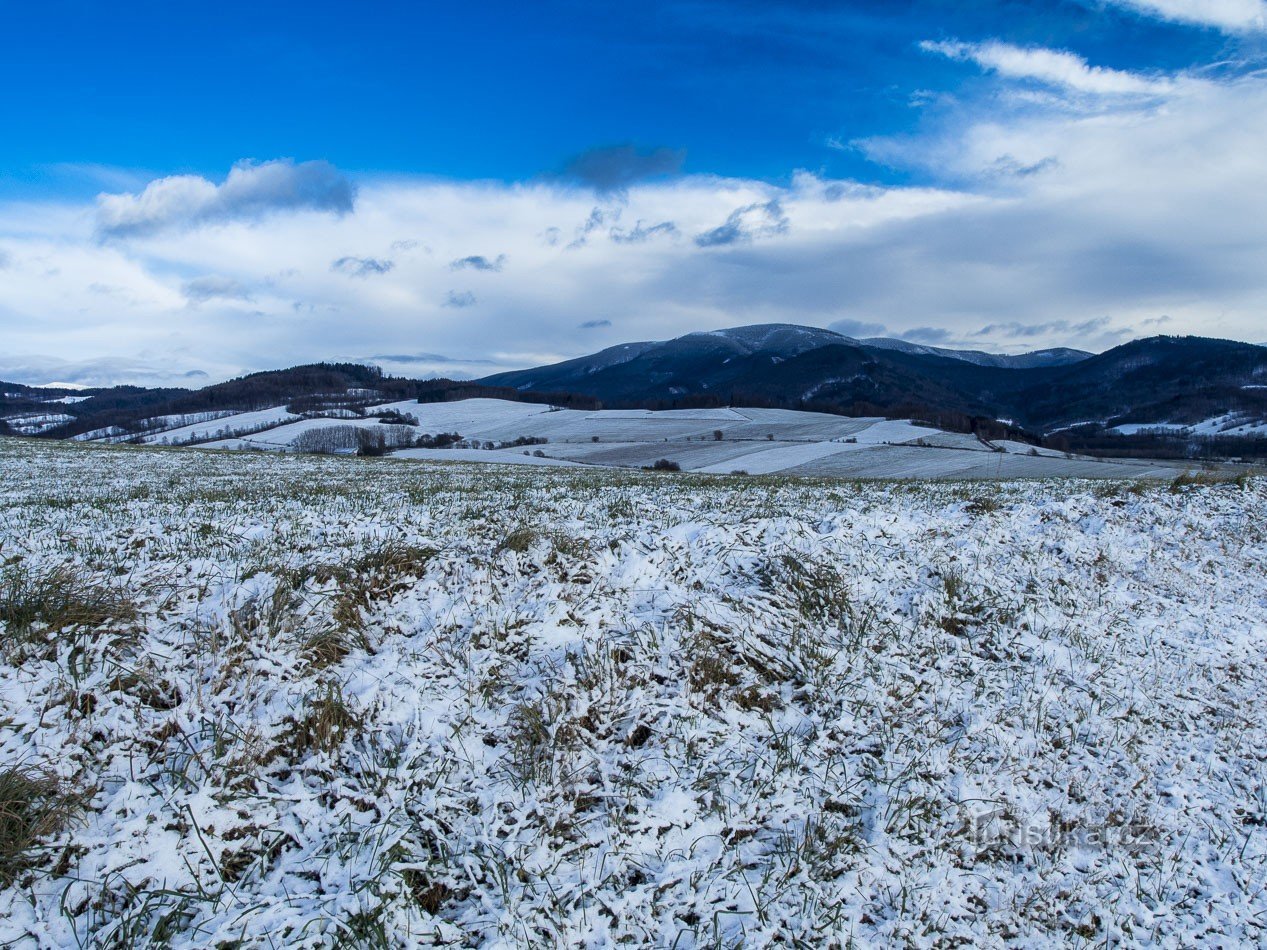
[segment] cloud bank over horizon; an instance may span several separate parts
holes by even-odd
[[[920,120],[911,130],[840,143],[913,182],[876,185],[795,169],[781,182],[683,172],[684,153],[671,147],[604,146],[578,155],[557,172],[511,182],[347,173],[324,161],[239,161],[218,182],[198,175],[161,176],[134,190],[103,194],[93,201],[29,200],[0,203],[0,329],[5,341],[0,378],[18,382],[136,382],[193,385],[250,371],[339,356],[383,363],[389,371],[466,377],[578,356],[612,344],[759,322],[797,323],[943,346],[1010,352],[1057,346],[1101,350],[1141,335],[1186,333],[1263,342],[1262,315],[1267,309],[1267,193],[1260,187],[1267,144],[1267,76],[1251,67],[1177,70],[1110,68],[1068,50],[944,36],[921,43],[918,53],[961,75],[962,90],[917,101]],[[1111,0],[1133,14],[1239,35],[1264,29],[1258,1]]]

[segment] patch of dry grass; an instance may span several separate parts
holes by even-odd
[[[38,864],[43,850],[42,840],[55,835],[68,823],[78,809],[78,798],[66,791],[61,782],[53,775],[25,767],[11,766],[0,769],[0,887],[7,887],[22,873]]]
[[[68,566],[61,565],[43,569],[33,569],[20,561],[9,565],[0,572],[0,620],[5,624],[6,638],[10,643],[35,642],[43,632],[54,632],[77,626],[96,627],[106,623],[131,621],[136,615],[136,610],[123,593],[113,587],[89,577]]]

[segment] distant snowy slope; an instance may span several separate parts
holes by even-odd
[[[148,444],[166,443],[176,445],[194,441],[205,440],[261,430],[299,417],[281,406],[274,408],[223,415],[216,413],[207,413],[208,418],[198,422],[162,431],[142,435],[142,441]]]
[[[982,366],[1005,368],[1027,369],[1039,367],[1067,365],[1081,361],[1095,355],[1089,352],[1068,348],[1042,349],[1014,355],[988,353],[983,351],[944,348],[917,344],[897,339],[872,337],[858,340],[867,346],[911,354],[933,356],[959,360]]]
[[[355,452],[361,444],[357,429],[381,439],[386,449],[404,458],[535,465],[559,463],[637,469],[666,460],[686,471],[812,474],[853,478],[1045,477],[1062,475],[1093,478],[1174,476],[1173,464],[1067,458],[1063,452],[1033,449],[1024,443],[1003,442],[994,447],[969,434],[945,431],[904,420],[843,416],[797,410],[737,407],[675,410],[564,410],[546,405],[484,398],[439,403],[395,402],[372,406],[364,418],[346,415],[297,418],[282,409],[236,414],[146,437],[151,444],[175,444],[192,439],[206,449]],[[422,438],[454,433],[462,440],[450,448],[413,448]],[[393,420],[416,418],[417,426],[383,421],[380,413]],[[514,443],[532,441],[528,457]],[[107,441],[120,441],[120,435],[101,433]]]
[[[395,411],[417,417],[421,430],[431,433],[457,431],[467,435],[483,437],[484,432],[499,428],[549,412],[551,407],[543,404],[516,402],[501,399],[476,398],[450,402],[419,403],[415,399],[373,406],[368,412]]]

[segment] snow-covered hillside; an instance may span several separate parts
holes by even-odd
[[[13,431],[25,435],[37,435],[50,430],[74,418],[63,413],[53,412],[42,412],[38,413],[25,413],[6,416],[4,420]]]
[[[1194,424],[1162,423],[1133,423],[1114,426],[1112,431],[1125,435],[1133,435],[1150,432],[1174,432],[1194,436],[1219,436],[1260,437],[1267,436],[1267,423],[1260,422],[1254,416],[1243,413],[1224,413]]]
[[[451,402],[421,403],[411,400],[366,407],[363,416],[338,415],[301,418],[282,407],[235,414],[210,414],[207,420],[165,429],[156,418],[139,440],[147,444],[200,445],[207,448],[299,451],[321,442],[322,432],[331,436],[331,451],[355,451],[355,440],[334,441],[334,433],[358,429],[368,435],[387,436],[387,447],[403,458],[428,458],[515,464],[549,464],[641,468],[665,458],[687,471],[851,477],[990,478],[1062,476],[1087,477],[1172,477],[1183,469],[1172,463],[1076,458],[1014,442],[986,443],[969,434],[945,432],[909,421],[851,417],[783,409],[731,408],[673,410],[573,410],[497,399],[477,398]],[[448,457],[431,447],[411,448],[415,438],[454,432],[464,440]],[[101,441],[118,442],[137,437],[109,430],[89,434]],[[383,415],[416,420],[416,425],[384,424]],[[514,443],[533,439],[532,449]]]
[[[280,454],[192,452],[0,440],[0,764],[7,828],[0,860],[0,941],[25,946],[680,946],[1253,946],[1267,941],[1267,663],[1267,485],[1257,480],[1146,486],[1126,482],[858,484],[564,468],[515,469]]]

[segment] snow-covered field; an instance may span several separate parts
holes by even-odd
[[[26,947],[171,945],[176,947],[461,946],[1251,946],[1267,941],[1267,484],[1260,480],[1172,486],[1111,482],[860,484],[560,468],[517,468],[0,440],[0,639],[0,777],[25,776],[39,793],[0,812],[55,817],[25,850],[4,837],[0,865],[0,942]]]
[[[299,418],[282,406],[268,409],[224,415],[209,412],[198,414],[204,417],[196,421],[165,429],[160,425],[151,433],[144,436],[144,442],[151,444],[165,442],[173,445],[215,438],[219,434],[227,434],[237,432],[250,432]],[[164,417],[156,417],[152,422],[160,422]]]
[[[156,417],[141,440],[150,444],[202,444],[204,448],[296,451],[304,439],[325,430],[355,428],[386,433],[387,429],[372,413],[393,412],[418,419],[417,427],[394,430],[388,444],[393,447],[399,434],[455,433],[472,443],[508,444],[525,437],[541,441],[527,457],[521,449],[457,448],[448,460],[640,468],[665,458],[687,471],[710,473],[789,474],[854,478],[1000,478],[1066,476],[1091,478],[1174,477],[1183,467],[1169,462],[1107,461],[1073,457],[1011,441],[988,444],[969,434],[945,432],[904,420],[847,417],[782,409],[732,408],[677,410],[564,410],[545,405],[479,398],[445,403],[394,402],[369,408],[367,417],[298,417],[282,407],[227,415],[208,413],[206,419],[162,430],[163,417]],[[134,438],[121,430],[101,430],[75,438],[117,442]],[[397,457],[441,459],[430,449],[396,451]],[[172,417],[171,422],[189,422],[188,417]]]

